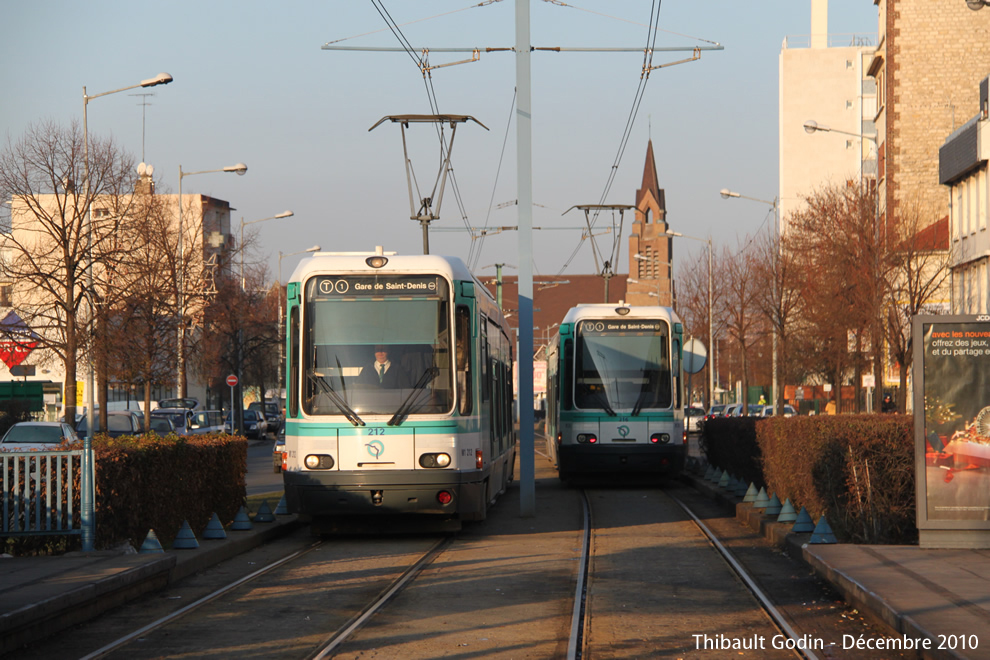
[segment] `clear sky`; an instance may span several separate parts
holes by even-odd
[[[410,56],[400,52],[343,52],[322,50],[323,44],[344,38],[338,45],[395,47],[400,45],[371,0],[264,2],[253,0],[138,2],[32,0],[4,3],[4,29],[0,44],[0,138],[17,140],[31,123],[50,118],[66,125],[82,119],[82,87],[91,95],[127,86],[166,71],[175,79],[170,85],[124,92],[90,101],[88,122],[91,135],[113,135],[125,149],[154,166],[159,192],[177,192],[179,165],[187,172],[247,163],[247,175],[205,174],[184,178],[182,192],[207,194],[231,202],[233,227],[291,209],[295,217],[256,223],[260,248],[245,259],[267,264],[270,279],[277,277],[278,257],[319,244],[326,251],[372,250],[376,244],[403,253],[421,253],[421,231],[410,215],[400,129],[391,123],[367,130],[385,115],[431,113],[426,83]],[[778,56],[783,38],[810,33],[810,0],[664,0],[661,6],[657,47],[722,44],[723,51],[703,51],[700,60],[652,71],[604,203],[633,204],[641,181],[647,142],[652,138],[671,229],[697,237],[712,236],[717,250],[765,227],[770,207],[744,200],[722,200],[717,192],[724,187],[768,201],[777,195]],[[643,53],[532,53],[534,226],[578,228],[584,217],[577,211],[561,216],[572,205],[601,203],[634,103],[643,61]],[[434,69],[431,84],[441,113],[471,115],[491,130],[470,123],[459,126],[452,159],[461,206],[449,184],[431,238],[431,252],[468,258],[479,274],[492,274],[494,262],[517,265],[517,232],[504,232],[473,244],[464,227],[516,225],[516,196],[514,92],[515,58],[510,52],[482,53],[480,61]],[[514,0],[476,6],[480,0],[380,0],[414,48],[514,46]],[[644,47],[653,3],[647,0],[575,0],[566,6],[531,0],[531,41],[535,47]],[[595,272],[591,249],[578,229],[534,232],[534,276]],[[830,0],[829,33],[876,35],[878,12],[872,0]],[[410,156],[422,194],[432,187],[441,161],[433,127],[412,125],[408,132]],[[686,240],[674,253],[697,258],[704,244]],[[431,65],[465,59],[467,54],[431,53]],[[687,52],[657,52],[653,65],[689,57]],[[627,215],[620,244],[626,246],[632,217]],[[282,261],[284,280],[299,257]],[[629,272],[624,249],[615,270]],[[600,236],[601,248],[611,250],[611,237]]]

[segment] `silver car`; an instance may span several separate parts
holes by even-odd
[[[48,451],[56,449],[63,443],[75,443],[81,441],[70,425],[63,422],[39,422],[27,421],[14,424],[7,432],[0,441],[0,450],[11,451],[26,451],[33,450]]]

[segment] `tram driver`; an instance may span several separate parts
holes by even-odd
[[[408,387],[408,377],[399,364],[390,360],[389,355],[389,347],[385,345],[375,345],[374,350],[374,359],[371,365],[363,368],[359,376],[359,383],[371,387],[383,389],[394,389]]]

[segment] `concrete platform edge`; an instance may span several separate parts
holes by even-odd
[[[302,524],[295,515],[277,517],[275,523],[256,523],[253,530],[238,532],[227,532],[227,538],[219,541],[202,540],[197,550],[170,550],[159,556],[161,561],[152,561],[114,574],[0,616],[0,655],[5,655],[27,644],[92,619],[107,611],[150,592],[161,589],[199,571],[236,556],[298,529]]]

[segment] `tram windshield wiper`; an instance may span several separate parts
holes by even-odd
[[[604,393],[599,391],[595,391],[594,395],[604,411],[610,416],[616,417],[617,414],[613,408],[609,404],[607,395]]]
[[[412,411],[414,397],[418,398],[418,396],[424,389],[429,384],[439,375],[440,371],[439,367],[429,367],[414,385],[412,390],[386,425],[393,426],[401,422]]]
[[[638,416],[648,399],[648,395],[653,394],[651,386],[653,378],[653,371],[648,372],[642,385],[634,407],[631,413],[631,416]]]
[[[333,388],[323,374],[314,371],[308,376],[330,400],[345,416],[354,426],[365,426],[365,423],[357,414]]]

